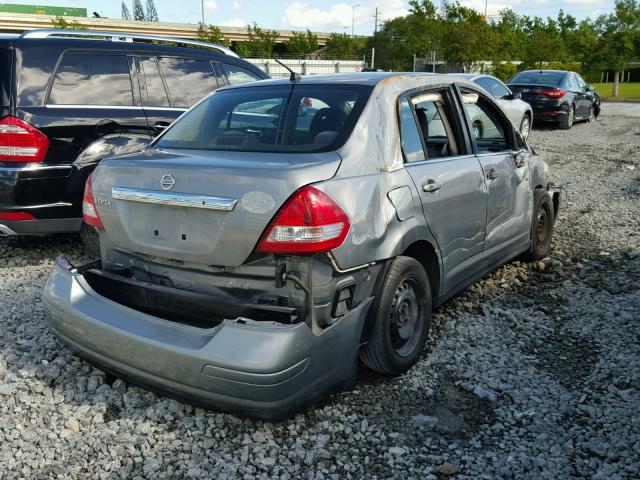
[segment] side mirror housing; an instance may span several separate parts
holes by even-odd
[[[591,92],[595,92],[595,87],[592,85],[587,85],[587,91]]]
[[[512,99],[517,100],[521,99],[522,97],[521,93],[520,92],[516,92],[511,94]]]

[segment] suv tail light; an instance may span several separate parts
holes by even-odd
[[[257,251],[263,253],[310,254],[328,251],[342,245],[350,228],[350,221],[344,211],[324,193],[314,187],[306,186],[296,191],[282,207],[270,224],[258,245]]]
[[[104,228],[96,208],[96,206],[92,191],[91,182],[92,177],[90,174],[86,181],[82,205],[83,218],[83,222],[98,229],[102,229]]]
[[[42,162],[49,148],[49,139],[39,130],[28,123],[18,118],[11,116],[6,116],[0,120],[0,161],[13,162]]]
[[[542,92],[542,94],[550,98],[557,99],[561,98],[565,95],[565,91],[561,89],[553,89],[549,90],[546,90]]]

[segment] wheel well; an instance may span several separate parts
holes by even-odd
[[[440,288],[440,269],[437,255],[433,246],[428,241],[417,241],[408,247],[401,255],[413,258],[421,263],[428,276],[431,288],[432,296],[434,300],[439,296]]]

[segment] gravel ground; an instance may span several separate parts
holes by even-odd
[[[429,348],[417,366],[400,379],[382,378],[363,369],[355,389],[329,399],[304,414],[282,423],[257,422],[197,408],[147,392],[95,369],[63,348],[47,330],[40,293],[54,256],[63,253],[79,263],[84,251],[75,236],[0,240],[0,478],[428,478],[640,478],[640,105],[605,104],[602,117],[594,124],[578,124],[569,132],[540,128],[532,133],[531,144],[548,158],[554,181],[568,193],[557,223],[552,256],[535,264],[510,263],[437,310]]]

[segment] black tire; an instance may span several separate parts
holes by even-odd
[[[84,223],[83,223],[79,234],[86,251],[89,256],[94,257],[100,257],[100,246],[99,235],[97,231],[92,227]]]
[[[560,120],[559,125],[561,129],[566,130],[570,129],[572,127],[575,120],[575,109],[573,105],[571,105],[568,112],[566,116],[565,116]]]
[[[597,116],[595,112],[595,109],[593,105],[592,104],[589,111],[588,122],[591,123],[592,123],[596,121]]]
[[[529,250],[523,256],[525,261],[535,261],[546,257],[549,251],[553,234],[555,220],[553,202],[550,194],[546,191],[541,189],[537,189],[534,194],[534,206],[531,230],[531,242]]]
[[[361,348],[360,355],[362,362],[372,370],[389,375],[399,375],[407,371],[418,359],[424,348],[430,328],[432,301],[429,279],[422,265],[413,258],[400,256],[394,259],[373,305],[374,324],[371,339]]]

